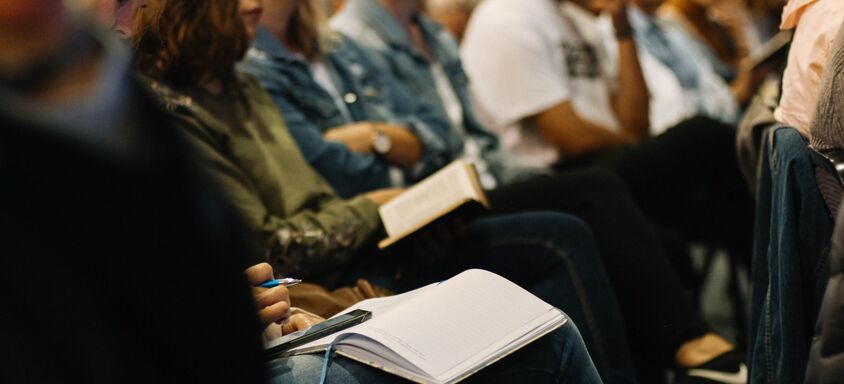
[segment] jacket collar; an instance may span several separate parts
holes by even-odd
[[[265,55],[267,59],[278,60],[289,63],[296,62],[304,62],[303,58],[294,54],[288,49],[267,29],[263,27],[259,27],[252,45],[252,54],[256,54]]]
[[[377,35],[392,48],[406,51],[420,58],[424,56],[413,45],[408,35],[392,14],[375,0],[350,0],[347,4],[353,16],[372,28]],[[433,50],[437,50],[439,43],[435,41],[440,28],[420,14],[417,14],[413,16],[415,22],[417,22]]]

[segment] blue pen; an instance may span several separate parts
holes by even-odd
[[[269,280],[260,284],[259,287],[266,288],[272,288],[281,285],[288,287],[301,283],[302,281],[301,279],[289,278],[283,278],[281,279],[277,279]]]

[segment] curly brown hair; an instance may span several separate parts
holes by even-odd
[[[249,38],[239,12],[237,0],[149,0],[148,4],[136,13],[132,43],[135,53],[135,64],[142,73],[175,85],[196,85],[216,77],[230,77],[234,72],[234,66],[244,55],[250,44]]]

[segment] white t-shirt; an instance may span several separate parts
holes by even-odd
[[[529,165],[546,166],[558,160],[558,152],[540,137],[535,127],[524,120],[563,102],[570,102],[580,118],[612,130],[621,130],[611,103],[611,94],[617,79],[617,70],[608,56],[606,41],[596,17],[577,6],[567,3],[560,6],[556,0],[485,0],[476,10],[467,28],[460,55],[471,81],[471,88],[474,105],[479,117],[500,136],[502,145]]]
[[[497,181],[492,173],[489,165],[483,158],[480,145],[474,139],[474,138],[466,133],[464,122],[464,111],[460,100],[445,72],[441,64],[436,61],[430,65],[431,70],[440,99],[445,109],[451,123],[452,127],[460,131],[460,135],[464,138],[464,146],[461,158],[462,159],[474,165],[479,175],[481,185],[485,189],[494,189],[497,185]]]
[[[344,99],[340,94],[340,92],[334,82],[327,66],[323,59],[320,59],[309,62],[309,69],[315,81],[331,96],[341,115],[348,124],[354,121]],[[301,59],[305,59],[303,55]]]

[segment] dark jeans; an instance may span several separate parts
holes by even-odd
[[[677,276],[650,224],[631,197],[622,181],[607,170],[593,169],[571,171],[550,176],[537,177],[488,192],[492,213],[516,212],[532,209],[556,210],[574,215],[585,221],[592,229],[602,260],[621,309],[632,354],[642,380],[661,375],[664,369],[671,363],[678,347],[684,342],[703,334],[709,330]]]
[[[540,384],[547,383],[600,384],[601,380],[591,360],[577,328],[572,321],[563,326],[466,379],[466,383],[494,383],[508,384],[535,383]],[[297,383],[316,383],[320,376],[324,361],[323,353],[288,357],[272,360],[269,365],[272,384]],[[331,359],[327,373],[327,383],[334,384],[406,383],[404,379],[337,355]]]
[[[694,118],[681,123],[658,136],[644,140],[638,144],[559,164],[557,168],[563,170],[587,166],[598,166],[611,170],[623,180],[634,200],[650,221],[659,226],[682,230],[689,239],[722,246],[749,263],[752,246],[754,203],[739,172],[735,146],[735,130],[731,127],[709,118]]]
[[[401,258],[400,254],[379,255],[362,263],[352,275],[367,278],[377,284],[402,292],[448,278],[466,269],[481,268],[498,274],[514,282],[550,304],[565,311],[579,328],[591,356],[605,383],[631,383],[635,381],[620,312],[593,241],[591,231],[579,220],[571,216],[552,212],[530,212],[526,213],[479,218],[470,223],[457,243],[457,248],[444,260],[436,264],[413,270],[404,268],[399,279],[394,279],[396,269],[388,265]]]

